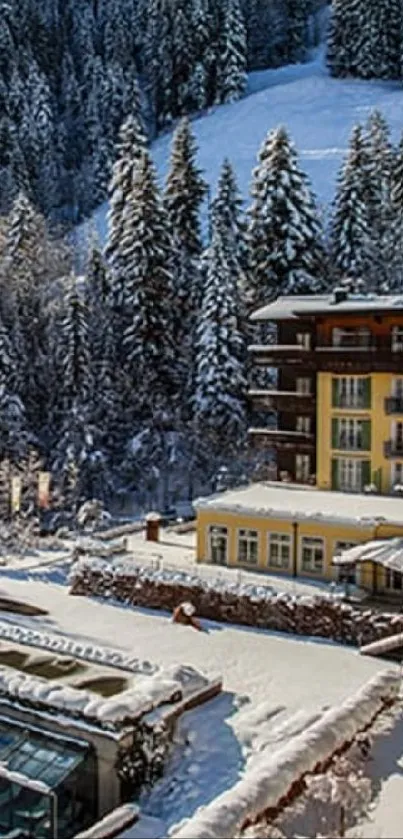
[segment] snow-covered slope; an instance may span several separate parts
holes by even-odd
[[[310,177],[320,203],[328,203],[333,197],[336,174],[345,151],[352,126],[358,121],[365,121],[370,111],[376,108],[381,110],[391,126],[393,138],[397,140],[402,129],[403,87],[399,82],[389,82],[331,79],[326,69],[324,59],[324,49],[320,48],[314,60],[306,64],[288,66],[277,69],[253,73],[249,76],[248,95],[239,102],[210,109],[209,113],[195,120],[193,126],[199,148],[199,161],[214,192],[223,157],[228,157],[234,165],[243,197],[247,200],[252,168],[255,164],[257,152],[268,130],[280,124],[286,125],[299,150],[302,165]],[[156,140],[151,149],[161,178],[165,177],[168,164],[171,134],[167,133]],[[105,237],[107,208],[104,204],[95,215],[95,222],[101,238]]]

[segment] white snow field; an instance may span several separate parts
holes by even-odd
[[[320,204],[329,204],[333,199],[337,172],[347,148],[349,136],[354,123],[365,120],[374,108],[380,109],[390,124],[393,138],[397,142],[402,131],[403,89],[400,82],[331,79],[325,66],[324,51],[322,46],[312,61],[302,65],[294,65],[250,74],[247,95],[237,103],[213,107],[204,115],[194,120],[192,124],[199,148],[198,161],[214,194],[222,161],[227,156],[235,168],[243,200],[247,203],[252,170],[256,164],[257,153],[268,131],[282,123],[287,127],[298,149],[302,166],[310,178]],[[152,152],[160,177],[164,179],[167,171],[172,133],[168,132],[153,142]],[[101,240],[105,240],[107,204],[103,204],[93,216]]]
[[[47,616],[33,618],[7,612],[0,612],[0,637],[8,632],[32,630],[31,642],[44,643],[56,652],[60,641],[60,653],[69,641],[72,655],[80,645],[80,656],[96,657],[99,663],[103,660],[113,663],[112,650],[128,655],[134,670],[136,661],[142,662],[141,670],[153,670],[156,666],[189,665],[211,677],[223,676],[224,692],[207,705],[184,716],[180,724],[180,739],[164,778],[141,802],[142,811],[159,821],[166,834],[240,779],[248,761],[253,761],[263,748],[270,746],[275,750],[312,724],[325,709],[340,702],[378,672],[391,667],[373,659],[360,657],[356,650],[324,642],[204,621],[207,632],[199,633],[190,628],[174,624],[167,613],[126,607],[113,602],[69,596],[65,571],[60,567],[31,571],[8,568],[0,571],[0,597],[30,603],[47,610]]]

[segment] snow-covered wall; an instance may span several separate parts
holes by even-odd
[[[403,631],[403,615],[385,614],[353,608],[331,595],[299,596],[277,593],[265,586],[239,584],[217,579],[203,579],[191,574],[142,567],[135,559],[107,560],[90,558],[81,560],[75,565],[71,578],[71,593],[81,595],[95,595],[114,598],[138,606],[172,611],[181,602],[190,600],[195,606],[197,617],[308,636],[324,637],[340,642],[360,646]]]
[[[290,790],[293,784],[325,762],[341,748],[352,741],[357,734],[368,726],[386,705],[397,698],[401,682],[398,668],[378,674],[354,695],[337,708],[333,708],[326,712],[320,720],[312,725],[303,733],[293,739],[281,750],[272,755],[270,749],[266,749],[236,785],[219,796],[208,805],[198,811],[192,819],[186,821],[173,835],[174,839],[223,839],[235,836],[246,822],[255,820],[269,808],[275,808]]]

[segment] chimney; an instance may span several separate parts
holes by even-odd
[[[339,286],[334,289],[333,294],[333,303],[338,304],[343,302],[347,300],[348,298],[348,292],[346,288]]]
[[[145,521],[146,521],[146,541],[159,542],[159,534],[161,518],[160,514],[157,512],[151,512],[147,514]]]

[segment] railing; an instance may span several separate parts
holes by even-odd
[[[403,458],[403,440],[389,440],[384,443],[384,453],[385,457],[396,457]]]
[[[338,395],[338,396],[333,407],[337,408],[354,409],[364,410],[370,408],[370,404],[368,400],[364,395]]]
[[[344,434],[340,434],[336,441],[336,449],[343,451],[368,451],[370,447],[366,445],[364,440],[358,437],[351,437]]]
[[[388,414],[403,413],[403,397],[389,397],[385,399],[385,412]]]

